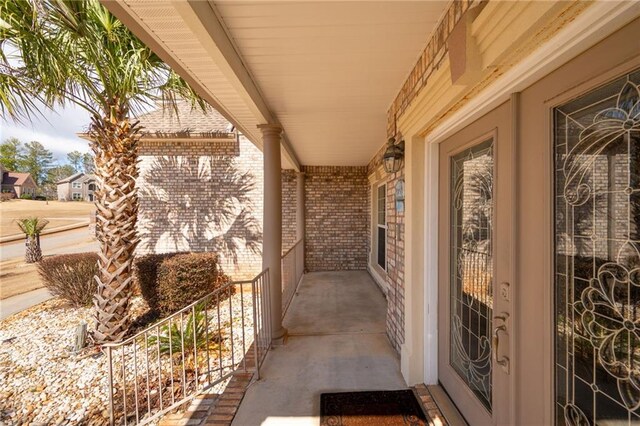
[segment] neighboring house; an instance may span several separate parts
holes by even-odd
[[[34,196],[36,195],[37,185],[29,173],[24,173],[7,171],[4,167],[0,166],[1,184],[1,192],[6,193],[12,193],[17,199],[24,195]]]
[[[96,189],[96,180],[94,175],[89,174],[89,175],[79,172],[57,182],[57,192],[59,201],[83,201],[94,202],[94,193]]]

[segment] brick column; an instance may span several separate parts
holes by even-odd
[[[273,342],[280,345],[287,331],[282,326],[282,289],[281,266],[282,244],[282,215],[281,150],[281,135],[282,129],[279,125],[265,124],[258,126],[262,133],[264,162],[264,211],[263,216],[263,269],[269,268],[272,336]]]

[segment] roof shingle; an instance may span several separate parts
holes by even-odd
[[[10,185],[19,186],[23,185],[30,176],[30,173],[8,172],[4,172],[2,181],[3,185]]]
[[[56,184],[59,184],[73,181],[83,176],[84,174],[83,172],[79,172],[74,174],[56,182]]]
[[[159,103],[155,110],[138,117],[140,123],[143,128],[142,133],[146,136],[165,138],[184,137],[218,137],[229,138],[232,130],[232,125],[217,111],[211,107],[207,107],[206,113],[198,108],[192,108],[190,104],[186,101],[178,101],[178,116],[172,108],[163,109]]]

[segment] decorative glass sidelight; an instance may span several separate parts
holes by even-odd
[[[558,424],[579,425],[614,424],[640,424],[640,71],[636,71],[555,109],[555,328],[555,381],[556,420]]]
[[[492,293],[493,275],[492,259],[493,233],[493,140],[489,139],[456,155],[451,158],[451,240],[450,295],[451,299],[450,322],[450,364],[482,403],[490,410],[492,390],[491,340],[493,301]]]

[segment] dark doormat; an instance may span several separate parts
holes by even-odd
[[[415,397],[412,390],[402,390],[398,391],[380,391],[358,392],[328,393],[321,394],[321,426],[401,426],[427,426],[428,422],[419,402]]]

